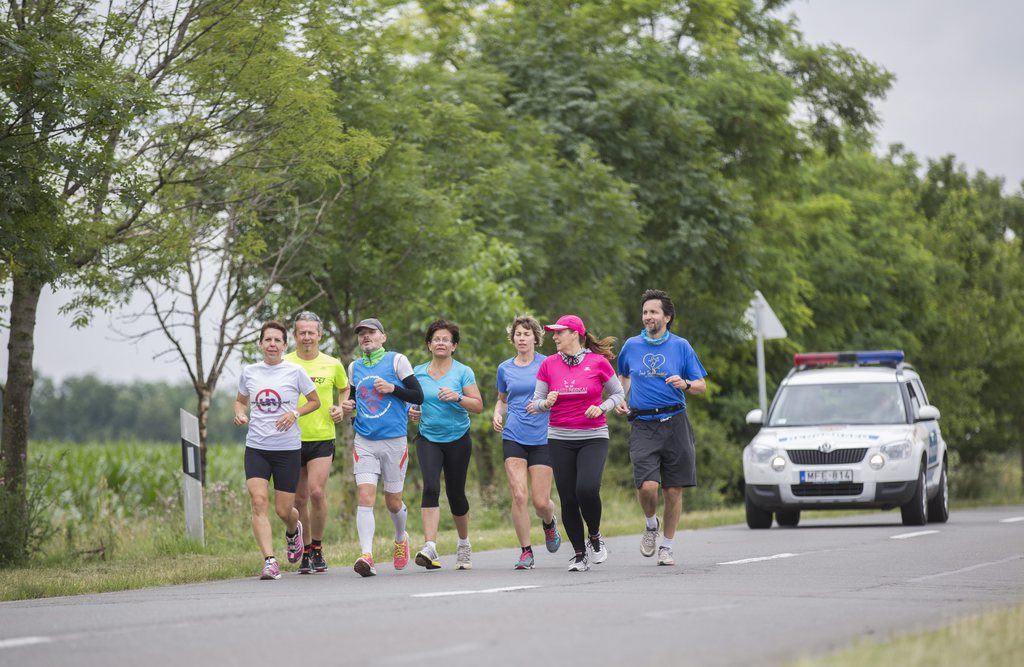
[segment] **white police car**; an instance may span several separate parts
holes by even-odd
[[[763,425],[743,454],[747,525],[753,529],[771,528],[773,513],[779,526],[797,526],[802,509],[900,508],[904,525],[924,525],[927,521],[944,522],[948,519],[948,451],[939,429],[939,409],[930,405],[918,374],[904,360],[903,351],[796,353],[793,368],[782,382],[765,417],[759,408],[747,413],[747,423]]]

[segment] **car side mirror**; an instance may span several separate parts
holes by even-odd
[[[746,423],[753,425],[759,425],[763,424],[763,411],[760,409],[756,409],[749,411],[746,415]]]
[[[917,413],[915,421],[921,421],[940,420],[940,412],[937,407],[930,405],[924,405],[917,409]]]

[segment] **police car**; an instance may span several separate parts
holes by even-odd
[[[930,404],[919,376],[904,360],[903,351],[876,351],[872,352],[836,352],[795,354],[794,366],[779,387],[766,416],[759,408],[747,413],[746,422],[762,426],[743,454],[747,526],[753,529],[770,529],[774,517],[779,526],[797,526],[802,509],[900,508],[904,525],[920,525],[948,520],[948,450],[939,430],[939,410]]]

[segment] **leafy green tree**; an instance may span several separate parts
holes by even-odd
[[[312,22],[308,42],[296,27],[299,17],[324,11],[318,2],[266,0],[191,0],[185,7],[148,0],[127,0],[113,3],[27,2],[9,6],[0,28],[0,184],[4,190],[0,284],[11,284],[11,338],[3,429],[5,491],[1,529],[17,531],[24,513],[24,470],[32,379],[32,336],[40,291],[46,285],[83,287],[83,295],[70,306],[84,324],[90,311],[142,277],[162,274],[167,266],[188,253],[194,222],[216,220],[220,209],[247,210],[246,198],[281,185],[297,175],[313,180],[329,178],[337,165],[361,160],[370,139],[356,132],[348,133],[329,114],[331,102],[314,58],[302,57],[294,50],[318,41],[317,23]],[[0,562],[16,559],[20,554],[2,553]]]

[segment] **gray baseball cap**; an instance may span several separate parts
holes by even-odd
[[[358,333],[360,329],[368,328],[377,330],[381,333],[385,333],[385,330],[379,320],[375,318],[362,319],[354,328],[354,332]]]

